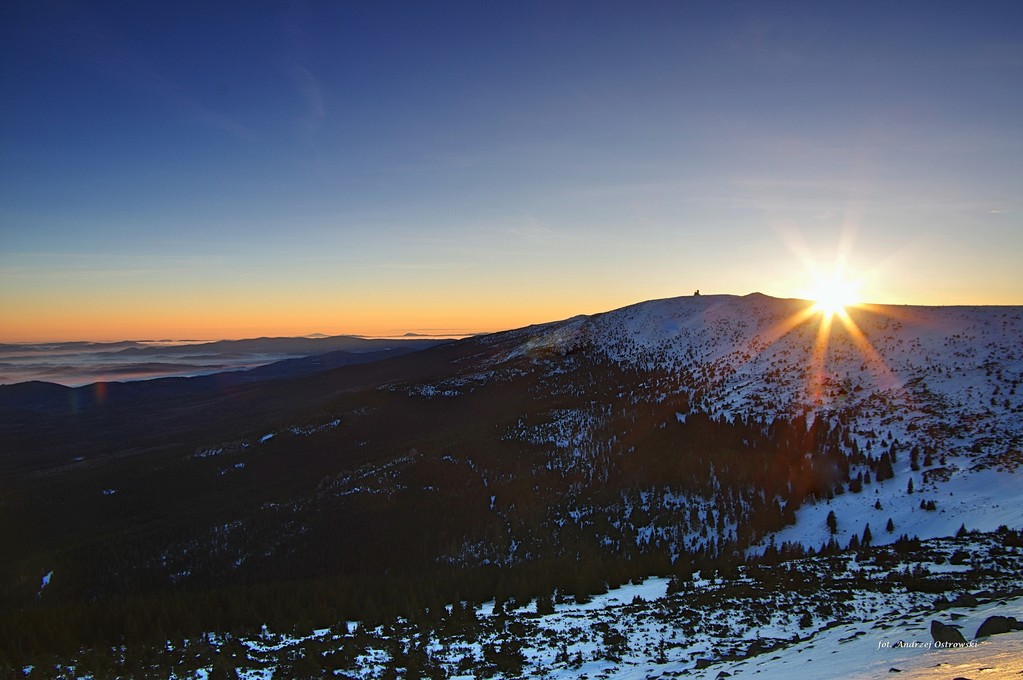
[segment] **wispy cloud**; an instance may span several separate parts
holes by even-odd
[[[321,127],[326,118],[327,112],[323,91],[316,77],[302,64],[295,62],[289,72],[291,78],[297,90],[305,102],[305,111],[300,121],[303,131],[309,136]]]
[[[291,50],[290,60],[286,68],[287,73],[304,104],[304,112],[299,121],[303,133],[309,137],[321,127],[328,115],[323,90],[317,77],[306,65],[308,61],[306,45],[306,13],[304,5],[296,3],[291,5],[283,27]]]
[[[183,118],[199,125],[218,130],[248,141],[255,141],[260,137],[255,131],[227,115],[205,104],[186,88],[165,76],[153,65],[112,26],[86,7],[71,3],[62,3],[52,19],[55,38],[60,41],[61,50],[67,50],[86,68],[129,82],[135,87],[161,101]]]

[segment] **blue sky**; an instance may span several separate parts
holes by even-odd
[[[937,304],[1022,304],[1023,243],[1023,4],[1007,3],[145,3],[7,2],[0,12],[0,78],[0,341],[80,338],[326,332],[382,332],[428,328],[492,330],[701,289],[708,292],[804,295],[812,272],[841,260],[872,302]]]

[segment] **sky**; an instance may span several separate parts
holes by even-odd
[[[866,302],[898,304],[1023,304],[1023,4],[1016,2],[337,2],[249,3],[8,0],[0,12],[0,342],[255,337],[261,335],[467,333],[505,329],[694,292],[810,297],[818,279],[839,268]]]

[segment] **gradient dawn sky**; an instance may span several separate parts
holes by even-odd
[[[694,291],[803,297],[838,263],[870,302],[906,304],[1023,304],[1023,2],[307,2],[105,2],[6,0],[0,17],[0,342],[251,337],[256,335],[446,333],[500,330]]]

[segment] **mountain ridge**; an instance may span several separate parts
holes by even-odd
[[[420,615],[449,603],[590,597],[614,584],[655,575],[687,581],[694,571],[730,573],[756,561],[886,547],[889,554],[921,538],[1023,526],[1023,491],[1016,482],[1022,455],[1023,308],[850,308],[851,327],[835,317],[829,326],[807,301],[711,295],[670,298],[447,343],[384,360],[233,386],[183,398],[98,400],[91,408],[54,413],[0,410],[7,513],[0,538],[21,550],[0,560],[0,611],[30,617],[8,627],[9,635],[30,636],[37,607],[79,617],[67,626],[88,636],[92,618],[157,601],[173,604],[185,592],[204,614],[176,613],[174,626],[193,632],[229,608],[235,627],[288,626],[311,611],[314,622]],[[53,574],[41,597],[40,578]]]
[[[388,351],[395,353],[427,347],[445,340],[440,338],[419,338],[387,339],[343,335],[316,337],[270,337],[202,342],[160,343],[144,343],[129,341],[114,343],[84,343],[80,342],[0,346],[0,381],[12,385],[33,380],[48,381],[73,387],[82,387],[101,382],[133,382],[171,377],[194,377],[257,369],[272,363],[332,354],[336,357],[376,352],[378,358]],[[335,361],[332,365],[342,365],[344,361]],[[253,379],[258,373],[250,373],[248,377]]]

